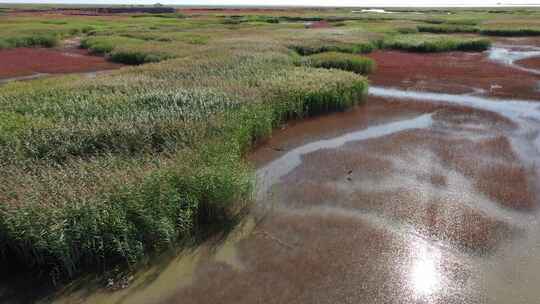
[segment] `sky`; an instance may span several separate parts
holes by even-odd
[[[0,0],[0,3],[52,3],[93,4],[152,4],[159,2],[163,4],[186,5],[210,5],[214,6],[233,5],[282,6],[335,6],[380,7],[399,6],[403,7],[408,6],[471,6],[526,5],[540,5],[540,0]]]

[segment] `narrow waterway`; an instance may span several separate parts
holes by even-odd
[[[485,54],[450,54],[425,57],[433,64],[442,59],[446,74],[440,74],[438,69],[427,68],[400,74],[397,64],[408,67],[418,54],[396,53],[402,61],[381,61],[366,104],[346,112],[291,123],[250,155],[249,159],[257,169],[257,201],[250,216],[226,240],[163,257],[158,264],[135,274],[126,288],[117,291],[77,289],[66,291],[53,301],[62,303],[538,303],[540,296],[540,229],[538,206],[540,195],[540,95],[535,87],[540,80],[535,71],[515,65],[524,55],[515,52],[537,52],[531,47],[515,46],[501,51],[498,46]],[[473,70],[475,61],[477,70],[483,68],[494,73],[464,80],[456,75],[468,69]],[[522,81],[503,82],[502,74],[509,71],[520,76]],[[387,54],[373,54],[384,59]]]

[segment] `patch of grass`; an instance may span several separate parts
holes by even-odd
[[[116,45],[122,44],[126,40],[122,41],[122,37],[103,37],[89,37],[85,39],[81,40],[81,47],[87,49],[93,53],[98,54],[105,54],[109,53],[113,50]]]
[[[422,19],[418,20],[418,21],[430,24],[441,24],[445,23],[445,20],[441,19]]]
[[[57,37],[53,35],[43,35],[37,34],[35,35],[21,36],[4,38],[0,38],[0,48],[6,48],[27,47],[53,47],[57,45],[59,41]]]
[[[265,24],[263,23],[278,24],[281,20],[277,17],[272,16],[256,15],[231,15],[229,16],[224,16],[222,23],[228,25],[236,25],[244,23],[257,24]]]
[[[134,38],[113,36],[109,37],[101,36],[91,36],[81,41],[81,47],[89,49],[93,53],[106,55],[110,56],[111,61],[127,64],[136,65],[146,63],[158,62],[164,60],[174,58],[174,55],[160,49],[155,48],[151,46],[151,43]]]
[[[340,21],[332,21],[331,24],[332,26],[337,27],[342,27],[347,25],[346,22]]]
[[[134,18],[146,18],[144,17],[153,18],[163,18],[178,19],[182,19],[187,17],[183,14],[176,12],[178,13],[170,13],[154,14],[148,13],[132,15],[131,17]]]
[[[475,19],[421,19],[417,20],[417,21],[430,24],[439,25],[444,25],[442,24],[448,25],[452,25],[471,26],[475,26],[479,24],[479,21]]]
[[[311,66],[320,68],[335,69],[339,69],[353,72],[359,74],[369,74],[375,70],[375,63],[372,59],[351,54],[340,53],[336,52],[326,52],[309,56],[309,61]]]
[[[484,51],[490,47],[491,43],[488,39],[476,38],[470,38],[439,35],[398,35],[400,36],[391,37],[386,39],[381,42],[381,47],[385,48],[402,50],[414,52],[433,52],[456,51]]]
[[[6,142],[5,146],[11,146],[9,150],[17,150],[16,154],[27,158],[52,160],[60,162],[71,157],[86,157],[107,153],[140,154],[146,152],[171,151],[179,146],[186,146],[195,127],[204,122],[212,115],[235,107],[235,103],[223,94],[207,90],[161,89],[142,92],[103,94],[87,92],[72,93],[63,91],[50,92],[41,99],[43,103],[39,112],[32,111],[32,116],[38,116],[30,121],[48,120],[57,121],[54,125],[41,124],[37,127],[21,129],[17,136]],[[40,98],[41,91],[34,96],[28,94],[24,99],[14,95],[11,100],[19,99],[21,104],[15,108],[19,112],[24,112],[24,103],[33,103]],[[99,96],[103,101],[98,104],[84,104]],[[58,106],[64,107],[55,114],[49,111]],[[84,103],[78,105],[66,100],[71,99]],[[69,122],[73,119],[77,119],[77,123]],[[57,103],[62,100],[67,102]]]
[[[228,25],[235,25],[240,24],[245,22],[249,22],[248,21],[247,19],[234,18],[228,17],[223,19],[222,23]]]
[[[11,47],[11,46],[7,41],[0,39],[0,50],[2,49],[6,49]]]
[[[373,52],[374,48],[373,44],[369,43],[345,43],[329,42],[327,43],[315,44],[311,44],[293,45],[289,47],[294,50],[298,53],[303,56],[326,52],[338,52],[356,54],[361,54]]]
[[[320,21],[324,20],[324,18],[316,16],[280,16],[279,19],[283,21],[290,22],[311,22]]]
[[[126,64],[135,65],[147,63],[153,63],[158,62],[169,59],[174,58],[172,55],[164,53],[157,53],[132,50],[115,50],[110,53],[110,57],[112,61]]]
[[[517,27],[511,28],[498,27],[496,28],[482,28],[479,33],[483,35],[494,36],[505,36],[509,37],[530,36],[540,36],[540,28]]]
[[[471,26],[463,25],[458,25],[445,24],[441,25],[420,25],[417,27],[419,32],[436,33],[475,33],[479,31],[479,29],[475,27]]]
[[[47,24],[62,25],[68,24],[68,22],[64,20],[46,20],[41,22],[44,24]]]
[[[215,146],[209,150],[187,154],[182,157],[184,161],[172,162],[168,168],[160,169],[146,176],[138,182],[122,185],[118,183],[108,191],[102,193],[90,200],[75,200],[58,205],[53,208],[36,203],[29,203],[16,209],[4,205],[0,205],[0,240],[5,258],[43,269],[49,269],[52,273],[72,275],[86,267],[101,268],[120,263],[134,263],[147,252],[167,248],[179,239],[189,237],[195,231],[226,220],[224,210],[248,197],[252,186],[251,176],[234,151],[227,148]],[[189,159],[189,165],[183,163]]]
[[[290,72],[284,73],[278,73],[274,75],[270,79],[268,95],[266,97],[269,103],[273,105],[275,116],[275,122],[282,122],[294,118],[302,117],[335,111],[342,111],[355,105],[363,101],[368,89],[367,81],[362,77],[346,72],[338,72],[334,70],[297,68]]]
[[[185,37],[185,41],[190,44],[201,45],[202,45],[208,44],[209,40],[209,37],[207,36],[196,35],[193,35]]]
[[[412,27],[400,27],[396,29],[397,32],[401,34],[415,34],[419,32],[418,28]]]
[[[450,19],[445,22],[446,24],[455,25],[471,26],[475,26],[479,24],[479,20],[473,19]]]

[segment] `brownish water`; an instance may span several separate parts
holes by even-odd
[[[500,94],[479,91],[446,93],[438,86],[433,88],[400,81],[390,88],[383,75],[377,74],[367,104],[347,112],[291,123],[250,155],[249,159],[257,168],[257,202],[251,215],[222,243],[204,245],[194,250],[160,260],[157,266],[136,273],[129,287],[115,292],[78,290],[65,292],[54,300],[60,303],[540,303],[540,230],[538,210],[539,197],[540,125],[540,95],[531,90],[514,94],[504,88]],[[504,61],[495,61],[521,75],[529,72]],[[451,87],[463,83],[443,78],[433,82]],[[537,83],[540,77],[531,71],[527,76],[527,83]],[[452,67],[451,56],[444,59]],[[478,87],[471,81],[470,88]]]

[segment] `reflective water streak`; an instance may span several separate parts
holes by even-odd
[[[518,119],[530,119],[540,123],[540,102],[532,100],[506,100],[467,95],[462,95],[414,91],[380,87],[370,87],[369,94],[374,96],[395,98],[413,100],[417,100],[441,102],[449,103],[497,113],[514,121],[519,123]]]
[[[535,57],[540,57],[540,47],[530,46],[505,46],[501,45],[492,48],[488,51],[489,59],[507,65],[514,67],[521,70],[529,72],[535,74],[540,75],[540,70],[524,67],[516,63],[517,61]]]
[[[539,133],[540,123],[540,103],[532,100],[506,100],[473,96],[414,91],[402,90],[390,88],[376,87],[369,88],[369,94],[373,96],[411,100],[419,100],[433,102],[439,102],[458,105],[493,112],[510,119],[519,125],[520,128],[511,139],[514,147],[524,162],[534,167],[539,160],[540,150],[540,137]]]

